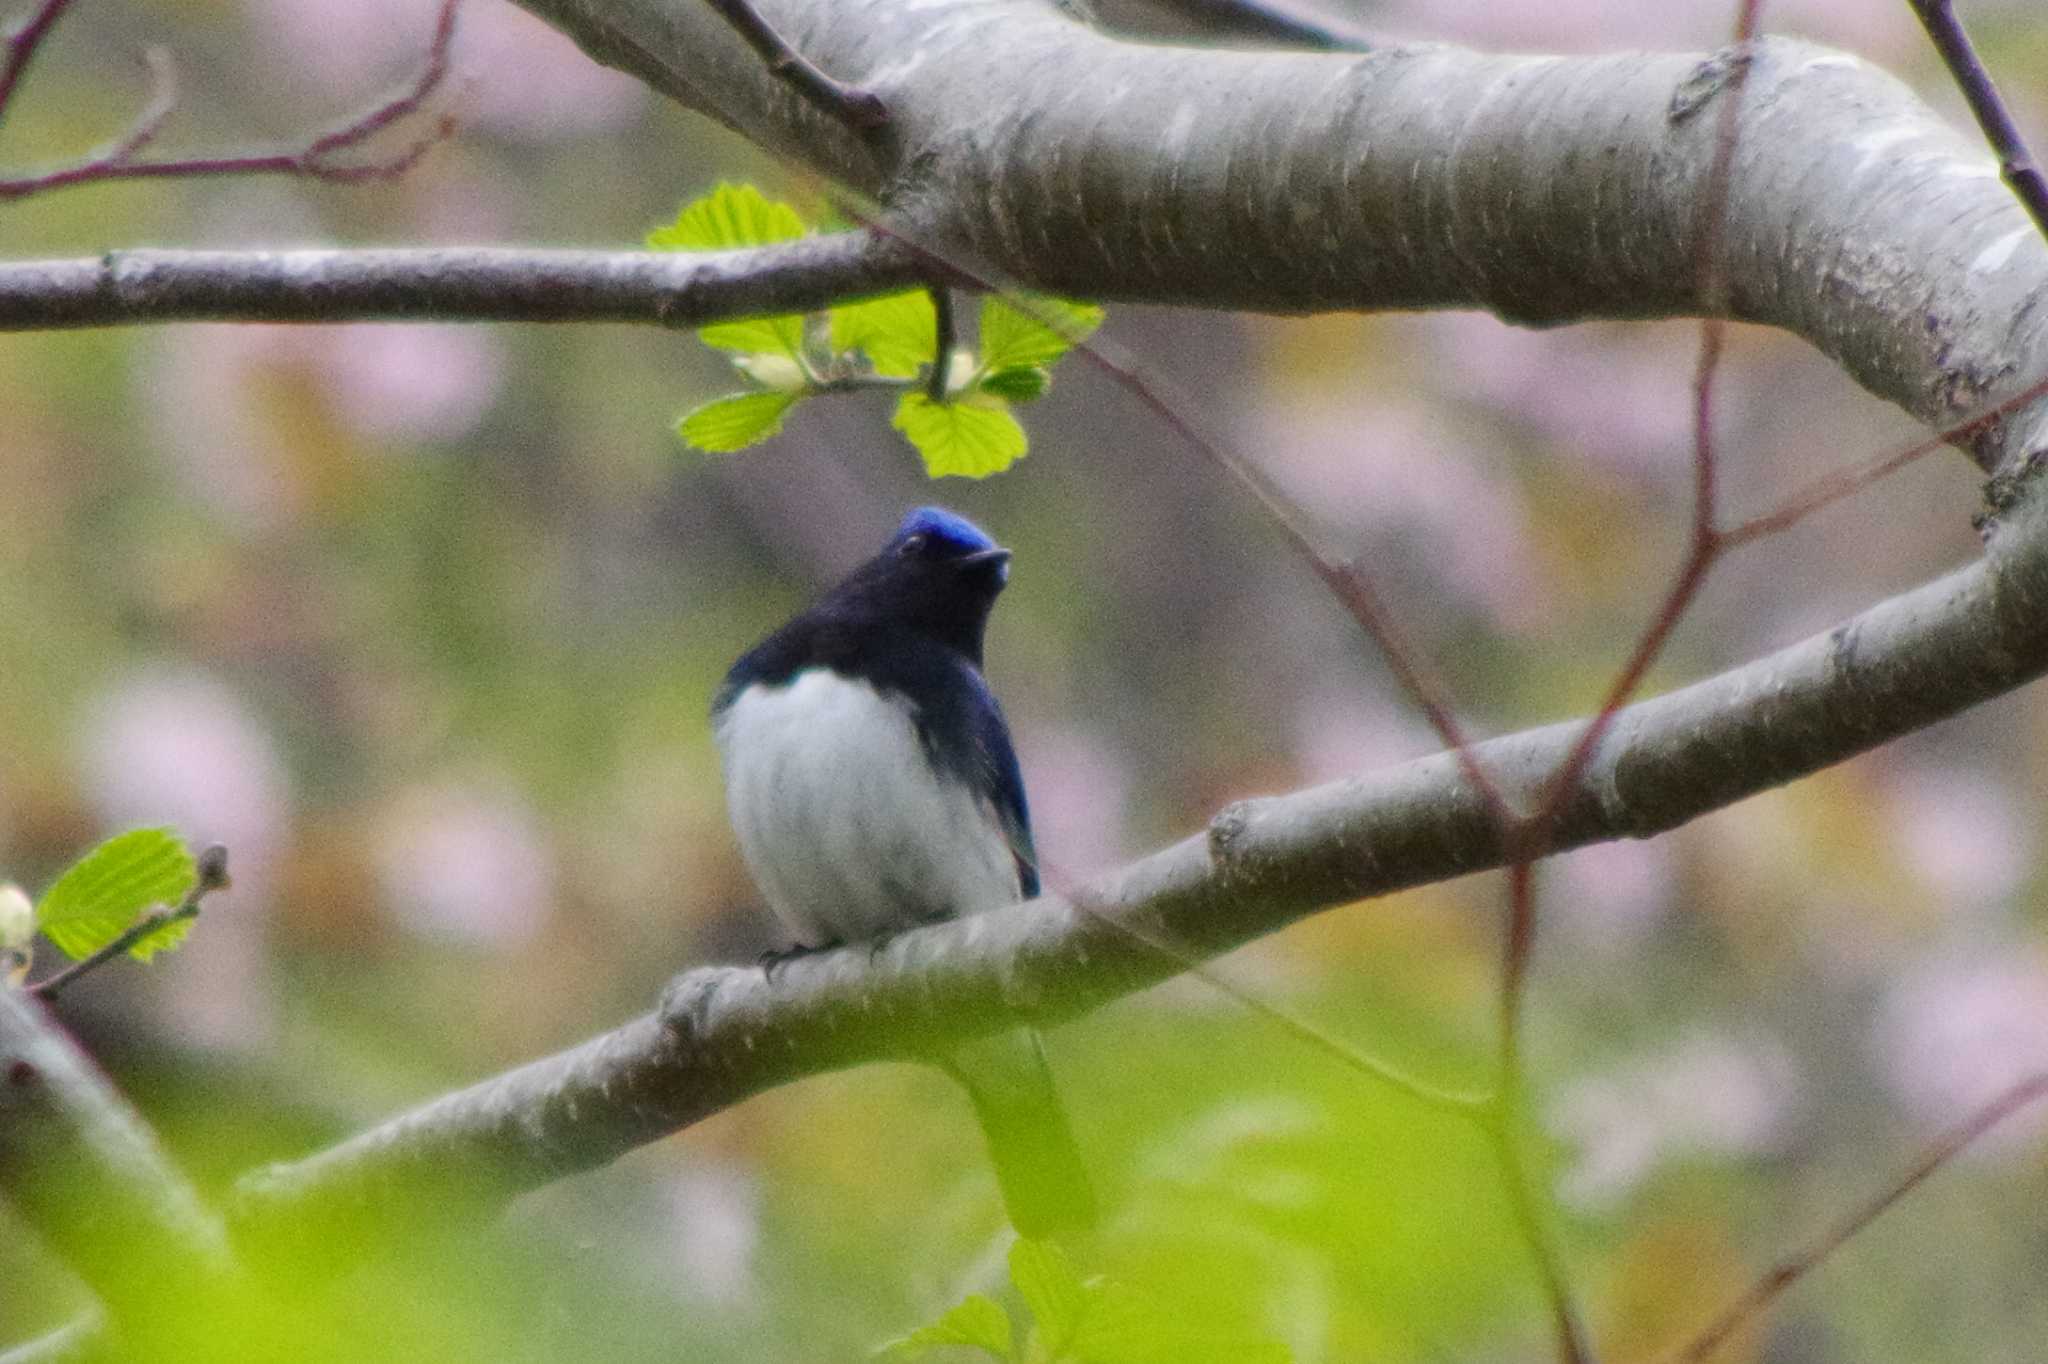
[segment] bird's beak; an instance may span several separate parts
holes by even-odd
[[[963,556],[954,562],[963,568],[989,563],[1006,564],[1012,556],[1012,552],[1006,548],[996,547]]]

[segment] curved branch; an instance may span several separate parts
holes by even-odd
[[[94,258],[0,263],[0,332],[216,319],[302,323],[383,320],[640,322],[690,327],[731,317],[821,308],[830,303],[928,283],[934,269],[900,244],[872,234],[853,231],[751,250],[710,253],[525,249],[474,247],[251,251],[125,250]]]
[[[1453,753],[1445,753],[1349,780],[1229,807],[1199,834],[1104,879],[1071,902],[1056,896],[903,934],[871,953],[866,947],[794,959],[776,970],[706,966],[677,978],[656,1011],[568,1051],[431,1102],[328,1151],[245,1178],[233,1220],[246,1238],[287,1238],[309,1247],[370,1243],[385,1220],[491,1210],[516,1193],[606,1162],[778,1084],[876,1059],[926,1055],[935,1044],[1029,1020],[1042,1024],[1072,1017],[1175,975],[1184,965],[1116,926],[1120,921],[1197,959],[1214,956],[1338,904],[1504,865],[1501,826]],[[1975,564],[1874,607],[1846,624],[1720,676],[1624,709],[1563,807],[1552,845],[1557,851],[1604,839],[1650,836],[1970,707],[2048,672],[2048,502],[2030,495],[1991,530],[1987,555]],[[1583,732],[1573,721],[1478,744],[1477,757],[1514,799],[1531,800]]]
[[[1847,54],[1787,40],[1761,40],[1750,64],[1715,265],[1726,307],[1701,303],[1702,199],[1716,154],[1716,108],[1733,70],[1729,53],[1515,57],[1431,45],[1349,54],[1204,50],[1115,40],[1029,0],[756,1],[766,20],[815,61],[884,100],[892,117],[881,137],[857,138],[786,91],[707,8],[658,0],[518,0],[593,53],[777,152],[888,202],[911,234],[1002,279],[1076,296],[1272,311],[1479,307],[1527,324],[1718,313],[1793,330],[1834,358],[1862,385],[1940,428],[2048,369],[2048,253],[1979,144],[1945,123],[1895,78]],[[1979,436],[1971,449],[1986,469],[2048,444],[2048,411]]]

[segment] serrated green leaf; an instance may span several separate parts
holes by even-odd
[[[891,423],[919,450],[931,478],[953,475],[981,478],[1005,469],[1028,451],[1028,437],[1000,399],[975,396],[948,403],[935,403],[923,391],[903,394]]]
[[[788,411],[802,395],[779,392],[759,392],[727,396],[698,407],[678,421],[676,431],[684,441],[700,449],[714,453],[728,453],[753,445],[778,433]]]
[[[1043,395],[1050,385],[1050,372],[1041,365],[1007,367],[987,374],[978,385],[981,391],[1010,401],[1025,402],[1034,401]]]
[[[1015,367],[1050,364],[1092,333],[1104,319],[1103,309],[1094,305],[1041,296],[1023,296],[1015,306],[998,295],[985,296],[980,313],[980,343],[984,366],[992,372]]]
[[[197,882],[195,858],[181,839],[168,829],[139,829],[105,841],[70,868],[48,890],[36,908],[39,927],[59,949],[75,959],[91,955],[127,929],[142,912],[154,906],[176,906]],[[133,949],[141,960],[174,943],[184,932],[163,931]]]
[[[721,182],[709,193],[683,206],[672,224],[650,231],[645,242],[653,249],[706,251],[765,245],[799,238],[806,232],[803,220],[791,205],[769,199],[752,185]]]
[[[1012,1281],[1032,1312],[1037,1334],[1047,1356],[1055,1359],[1064,1353],[1082,1324],[1088,1293],[1064,1252],[1050,1242],[1020,1239],[1010,1248],[1009,1263]]]
[[[933,1349],[952,1346],[965,1346],[979,1349],[999,1360],[1013,1360],[1015,1356],[1011,1324],[1003,1308],[988,1297],[977,1294],[969,1296],[937,1320],[885,1345],[877,1353],[888,1358],[916,1359]]]
[[[907,378],[915,375],[920,367],[932,361],[937,349],[935,308],[927,291],[917,290],[830,309],[830,342],[836,352],[863,350],[878,375]]]
[[[746,319],[709,325],[698,330],[698,337],[706,345],[723,350],[745,353],[772,353],[795,357],[800,353],[803,337],[803,319],[801,315],[787,314]]]
[[[172,950],[181,945],[196,923],[196,917],[172,917],[128,947],[127,954],[138,961],[148,962],[161,952]]]

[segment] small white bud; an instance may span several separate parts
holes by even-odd
[[[33,904],[21,888],[11,883],[0,884],[0,952],[22,950],[27,948],[35,936],[36,924]]]
[[[947,394],[956,394],[968,388],[977,375],[978,365],[974,353],[964,349],[955,349],[951,355],[946,385]]]
[[[734,366],[764,389],[787,393],[801,392],[809,387],[809,378],[795,359],[789,355],[769,352],[740,355],[733,360]]]

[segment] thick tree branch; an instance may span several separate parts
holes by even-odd
[[[1117,42],[1022,2],[792,6],[760,0],[779,33],[884,97],[893,112],[884,136],[859,139],[788,91],[707,6],[647,0],[523,0],[597,53],[764,142],[890,201],[897,229],[989,276],[1077,295],[1271,310],[1480,306],[1529,322],[1700,313],[1701,200],[1714,170],[1716,117],[1732,68],[1724,56],[1503,57],[1438,48],[1344,55],[1205,51]],[[1716,253],[1726,316],[1785,327],[1811,340],[1869,389],[1941,427],[2048,370],[2048,250],[1997,178],[1996,163],[1886,75],[1843,53],[1767,40],[1752,66]],[[66,261],[0,266],[0,328],[222,317],[286,320],[381,318],[700,321],[757,306],[708,301],[674,311],[667,266],[474,251],[427,259],[337,253],[315,257],[115,255],[107,268]],[[1973,431],[1969,449],[1987,470],[2048,447],[2048,407]],[[867,285],[811,279],[768,307],[814,305]],[[905,283],[915,264],[898,258],[872,276],[876,288]],[[791,251],[891,254],[878,244],[812,244]]]
[[[924,1054],[941,1041],[1014,1024],[1067,1019],[1175,975],[1181,964],[1103,920],[1118,919],[1197,958],[1213,956],[1335,905],[1504,864],[1501,826],[1452,753],[1445,753],[1346,781],[1226,808],[1206,830],[1084,890],[1085,913],[1059,897],[903,934],[873,954],[863,948],[797,959],[777,969],[706,967],[677,978],[657,1011],[566,1052],[429,1103],[317,1156],[259,1172],[244,1182],[235,1218],[240,1234],[317,1246],[365,1243],[384,1224],[439,1211],[487,1211],[516,1193],[600,1164],[783,1082],[876,1059]],[[1873,608],[1840,627],[1720,676],[1623,710],[1559,816],[1553,847],[1655,834],[1965,709],[2048,672],[2048,508],[2025,496],[2006,522],[1994,521],[1983,560]],[[1573,721],[1478,744],[1477,755],[1511,798],[1530,803],[1584,730]]]
[[[900,245],[863,231],[750,250],[713,253],[520,249],[475,247],[253,251],[131,250],[72,260],[0,262],[0,332],[198,320],[333,322],[376,320],[647,322],[689,327],[731,317],[820,308],[832,302],[926,283],[934,270]]]
[[[1286,312],[1479,306],[1526,323],[1701,314],[1702,214],[1730,54],[1553,58],[1485,54],[1438,46],[1345,54],[1198,50],[1114,40],[1030,0],[755,1],[765,20],[813,60],[883,99],[892,113],[884,137],[858,138],[787,91],[707,8],[664,0],[518,0],[592,52],[768,147],[888,203],[904,230],[998,278],[1077,296]],[[1938,427],[2048,370],[2048,250],[1998,179],[1996,162],[1888,75],[1849,55],[1791,41],[1763,40],[1751,65],[1716,255],[1727,317],[1785,327],[1809,339],[1868,388]],[[1978,434],[1972,450],[1987,469],[2048,445],[2048,413]]]

